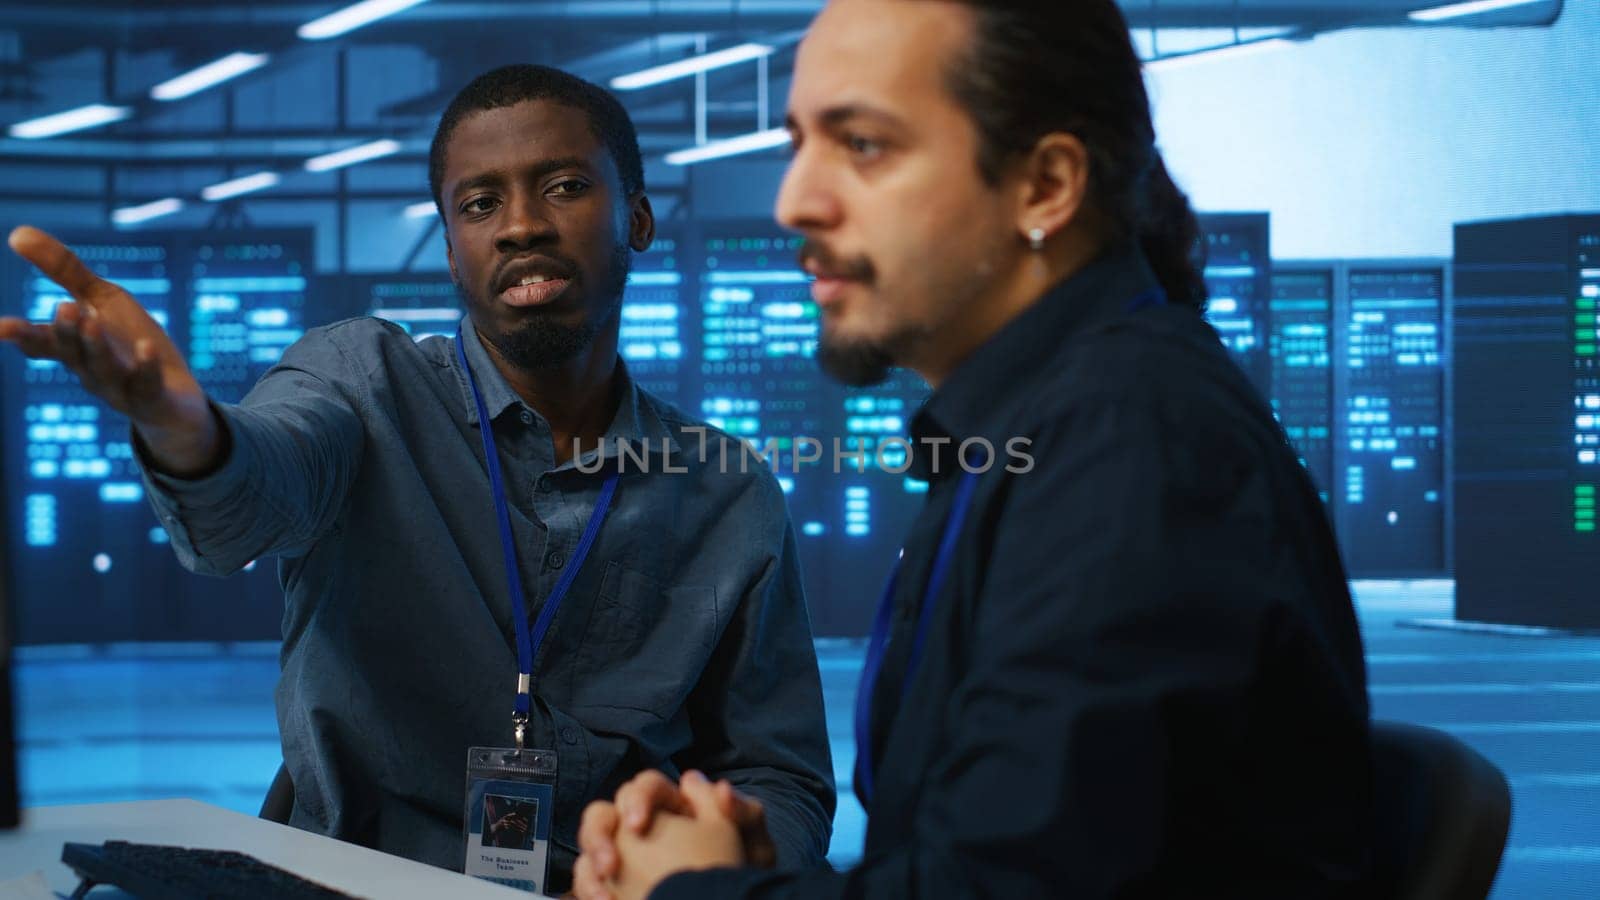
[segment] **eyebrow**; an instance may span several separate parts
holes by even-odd
[[[578,156],[568,156],[549,159],[539,162],[524,175],[531,180],[539,180],[564,169],[578,169],[589,175],[592,165],[588,159]],[[504,184],[509,177],[504,169],[492,169],[471,176],[460,181],[452,186],[448,196],[452,202],[461,195],[472,190],[496,187]]]
[[[820,126],[824,128],[835,128],[854,119],[868,119],[902,130],[907,127],[903,120],[885,111],[860,104],[846,104],[825,109],[817,116]],[[792,112],[785,117],[785,127],[792,133],[800,130],[800,124]]]

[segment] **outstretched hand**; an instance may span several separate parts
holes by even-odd
[[[52,323],[39,325],[17,317],[0,317],[0,341],[14,344],[28,357],[56,360],[76,375],[83,387],[132,420],[161,468],[179,476],[213,467],[222,450],[221,430],[204,392],[177,347],[163,329],[127,291],[93,273],[72,251],[51,235],[27,225],[12,230],[8,242],[13,251],[36,266],[73,298],[57,306]]]

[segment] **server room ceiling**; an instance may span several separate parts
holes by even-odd
[[[381,28],[351,34],[348,39],[398,41],[434,45],[486,27],[497,30],[510,25],[572,25],[614,37],[634,37],[669,31],[765,31],[803,28],[822,6],[822,0],[431,0],[385,22]],[[64,42],[113,39],[148,46],[167,46],[201,32],[214,40],[227,37],[227,29],[250,30],[294,27],[344,4],[257,0],[253,2],[212,2],[208,0],[158,0],[149,3],[126,0],[59,0],[47,4],[0,0],[0,26],[17,29],[34,38]],[[1118,0],[1133,28],[1287,28],[1322,30],[1355,24],[1377,26],[1406,24],[1411,11],[1442,5],[1443,0]],[[1559,16],[1564,0],[1537,0],[1451,22],[1460,26],[1548,25]],[[580,37],[571,30],[563,37]]]
[[[546,61],[605,84],[615,76],[746,41],[758,41],[775,47],[762,76],[749,64],[718,72],[704,103],[697,103],[686,81],[625,96],[648,152],[680,146],[708,129],[712,135],[748,128],[757,116],[760,77],[770,86],[762,106],[781,105],[796,42],[823,0],[431,0],[330,40],[298,40],[296,28],[351,1],[136,0],[0,0],[0,125],[55,111],[45,88],[63,74],[82,80],[78,54],[93,50],[105,59],[98,76],[109,84],[124,59],[166,57],[175,71],[206,63],[229,51],[271,52],[271,63],[232,82],[232,86],[272,77],[297,61],[365,47],[414,47],[435,64],[437,89],[389,103],[380,110],[383,121],[365,133],[346,128],[317,134],[137,133],[119,124],[47,141],[23,141],[0,134],[0,158],[147,162],[255,158],[319,151],[312,144],[394,136],[407,144],[402,156],[416,158],[435,119],[455,88],[488,66],[515,61]],[[1208,46],[1255,39],[1277,32],[1299,38],[1344,28],[1549,26],[1561,15],[1564,0],[1520,0],[1516,6],[1433,24],[1412,21],[1408,13],[1444,4],[1448,0],[1120,0],[1143,53],[1165,55],[1194,44],[1167,38],[1206,33]],[[164,106],[120,87],[99,101],[129,106],[134,127]],[[254,146],[274,138],[279,143],[269,148]],[[372,71],[350,75],[370,79]]]

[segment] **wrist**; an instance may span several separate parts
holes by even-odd
[[[134,430],[153,468],[167,476],[191,480],[201,478],[221,468],[231,448],[230,434],[225,422],[209,400],[204,400],[204,405],[192,422],[158,426],[146,423],[134,423]]]

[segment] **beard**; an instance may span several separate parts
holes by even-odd
[[[566,365],[587,352],[601,332],[609,326],[618,314],[632,261],[633,251],[625,242],[615,249],[601,278],[600,289],[607,302],[603,307],[590,311],[578,322],[560,321],[550,310],[537,308],[527,311],[520,324],[506,331],[483,335],[508,362],[525,371],[532,372],[553,370]]]
[[[824,326],[819,337],[816,361],[825,374],[837,381],[851,387],[871,386],[885,382],[895,364],[894,342],[865,339],[830,339]],[[816,267],[827,273],[852,279],[863,285],[870,285],[877,275],[870,261],[866,256],[843,257],[820,240],[808,237],[803,243],[797,256],[801,268]]]
[[[819,366],[829,377],[849,387],[867,387],[880,384],[888,379],[893,369],[902,366],[929,335],[929,330],[921,327],[907,327],[884,338],[861,338],[847,339],[829,338],[825,327],[820,335],[816,358]]]
[[[888,350],[876,342],[865,340],[829,340],[825,336],[820,339],[816,357],[819,367],[832,379],[850,387],[865,387],[880,384],[887,380],[894,365],[893,359]]]

